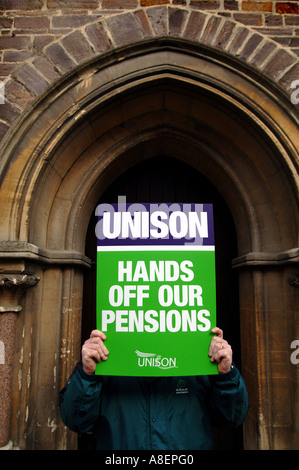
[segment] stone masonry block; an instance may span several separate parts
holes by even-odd
[[[237,28],[231,41],[230,41],[226,50],[236,56],[238,52],[242,45],[243,45],[249,34],[249,32],[247,28],[241,26]]]
[[[69,15],[53,16],[52,21],[52,28],[78,28],[89,23],[91,23],[92,19],[91,15],[87,15],[83,14],[83,15],[78,14],[76,15]]]
[[[165,5],[170,4],[170,0],[140,0],[140,6],[143,7],[154,6]]]
[[[190,3],[191,6],[200,10],[218,10],[220,6],[220,2],[216,0],[203,0],[195,1],[195,0]]]
[[[240,57],[244,59],[246,59],[251,56],[261,43],[263,41],[263,37],[260,35],[256,33],[251,36],[245,44],[243,48],[240,53]]]
[[[154,36],[150,25],[149,20],[144,10],[137,10],[134,14],[135,17],[143,34],[143,36],[146,38]]]
[[[42,29],[46,29],[50,27],[50,19],[45,16],[39,17],[35,16],[32,16],[28,17],[16,17],[15,20],[14,25],[15,29],[30,29],[35,30]]]
[[[18,107],[23,110],[29,102],[30,103],[34,98],[33,94],[32,94],[20,83],[15,80],[11,79],[13,80],[9,80],[5,87],[5,97],[9,102],[13,103]]]
[[[107,18],[106,21],[107,26],[117,46],[137,41],[143,38],[142,33],[134,16],[130,13],[126,13],[126,14],[114,16]]]
[[[279,81],[279,84],[285,88],[288,89],[292,90],[291,87],[291,85],[294,81],[299,80],[299,64],[297,63],[296,63],[283,75]],[[296,97],[298,98],[298,96],[296,93]],[[298,89],[298,86],[295,87]]]
[[[256,66],[257,67],[261,67],[262,65],[273,52],[277,46],[274,43],[268,42],[264,44],[263,44],[255,54],[249,59],[249,63]]]
[[[28,4],[28,0],[1,0],[0,9],[1,10],[27,10],[25,11],[41,10],[44,5],[44,1],[42,0],[30,0],[30,8]]]
[[[89,40],[92,44],[96,52],[103,52],[108,50],[112,47],[109,39],[101,23],[97,23],[97,24],[88,25],[85,29],[86,36],[87,36]]]
[[[183,29],[185,25],[186,19],[189,13],[185,10],[173,8],[169,8],[169,32],[171,35],[180,36],[182,33]]]
[[[48,9],[65,10],[72,10],[76,9],[80,10],[85,9],[97,9],[99,4],[98,0],[46,0],[46,5]]]
[[[1,141],[7,132],[9,128],[9,126],[7,124],[0,122],[0,139]]]
[[[296,60],[289,52],[282,49],[279,49],[277,53],[275,55],[265,67],[263,70],[264,72],[265,73],[269,75],[274,79],[278,78],[280,74]]]
[[[215,40],[215,45],[224,49],[229,41],[232,35],[233,31],[235,27],[235,23],[231,21],[226,21],[219,31],[216,41]]]
[[[150,22],[155,34],[158,35],[164,35],[168,34],[168,16],[167,7],[161,6],[162,7],[157,7],[147,10],[147,14]]]
[[[20,110],[6,99],[4,104],[1,104],[0,109],[0,120],[1,120],[7,123],[12,124],[18,117],[20,113]]]
[[[202,41],[207,44],[212,44],[215,37],[217,31],[222,21],[222,17],[216,17],[212,16],[207,23],[205,28],[201,36],[201,41]]]
[[[48,87],[48,83],[31,65],[25,64],[21,69],[17,71],[16,75],[16,79],[20,82],[31,92],[36,96],[38,96]]]
[[[62,43],[68,53],[79,63],[84,60],[93,55],[93,51],[90,45],[80,31],[76,31],[66,36],[62,41]]]
[[[51,83],[60,77],[60,75],[55,68],[52,63],[45,58],[43,57],[37,57],[33,62],[33,64],[38,71]]]
[[[202,31],[207,18],[207,14],[201,12],[197,12],[193,11],[190,15],[187,25],[185,29],[185,34],[184,32],[185,37],[191,40],[196,40],[200,35]]]
[[[124,10],[129,9],[134,9],[138,7],[138,1],[136,0],[121,0],[123,1],[117,0],[103,0],[102,3],[102,9],[120,9]]]
[[[16,50],[10,51],[4,51],[3,58],[3,62],[8,62],[15,63],[22,62],[22,63],[27,59],[31,57],[31,51],[24,50],[20,51],[14,51]]]
[[[50,44],[46,49],[46,51],[45,51],[48,56],[62,72],[68,71],[77,65],[75,63],[66,52],[60,44],[56,43],[52,44]]]
[[[17,50],[21,50],[29,48],[30,42],[30,36],[13,36],[15,37],[7,36],[1,36],[0,39],[0,50],[11,49]]]

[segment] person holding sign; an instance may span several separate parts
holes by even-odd
[[[78,365],[60,395],[60,409],[64,424],[75,432],[82,433],[95,429],[97,437],[97,449],[106,450],[189,450],[213,449],[213,439],[212,426],[230,429],[241,425],[246,418],[248,409],[248,398],[245,383],[238,369],[232,363],[232,348],[223,337],[223,331],[217,327],[212,329],[213,336],[207,353],[211,361],[217,364],[219,373],[215,375],[152,377],[107,376],[94,373],[97,365],[99,372],[101,364],[109,360],[109,352],[105,345],[106,335],[98,330],[94,330],[82,348],[82,360]]]

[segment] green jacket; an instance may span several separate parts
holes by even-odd
[[[97,376],[86,374],[80,365],[74,371],[65,388],[61,391],[60,404],[61,415],[65,425],[75,432],[84,433],[96,427],[97,439],[97,449],[108,450],[182,450],[213,449],[212,425],[228,428],[238,427],[246,418],[248,406],[247,391],[242,377],[235,366],[229,373],[212,376],[149,378]]]

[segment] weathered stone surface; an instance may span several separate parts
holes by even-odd
[[[97,23],[99,24],[93,24],[86,27],[85,31],[87,36],[92,44],[96,52],[102,52],[106,51],[112,47],[108,37],[101,23]]]
[[[73,68],[76,64],[66,52],[60,44],[57,43],[49,45],[46,49],[46,53],[49,57],[56,65],[62,72],[64,72]]]
[[[138,25],[138,24],[134,17],[131,13],[127,13],[120,16],[113,16],[106,19],[106,24],[114,40],[116,45],[124,44],[133,43],[143,38],[142,32]]]

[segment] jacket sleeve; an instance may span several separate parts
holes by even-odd
[[[232,370],[224,374],[220,374],[212,377],[212,385],[210,401],[212,419],[213,425],[214,425],[220,428],[234,428],[241,425],[246,419],[248,411],[248,395],[245,383],[239,371],[235,366]]]
[[[99,417],[102,385],[102,377],[88,374],[83,370],[81,362],[76,367],[64,388],[60,391],[59,398],[60,409],[61,417],[65,425],[70,429],[78,433],[84,433],[90,431],[94,426]]]

